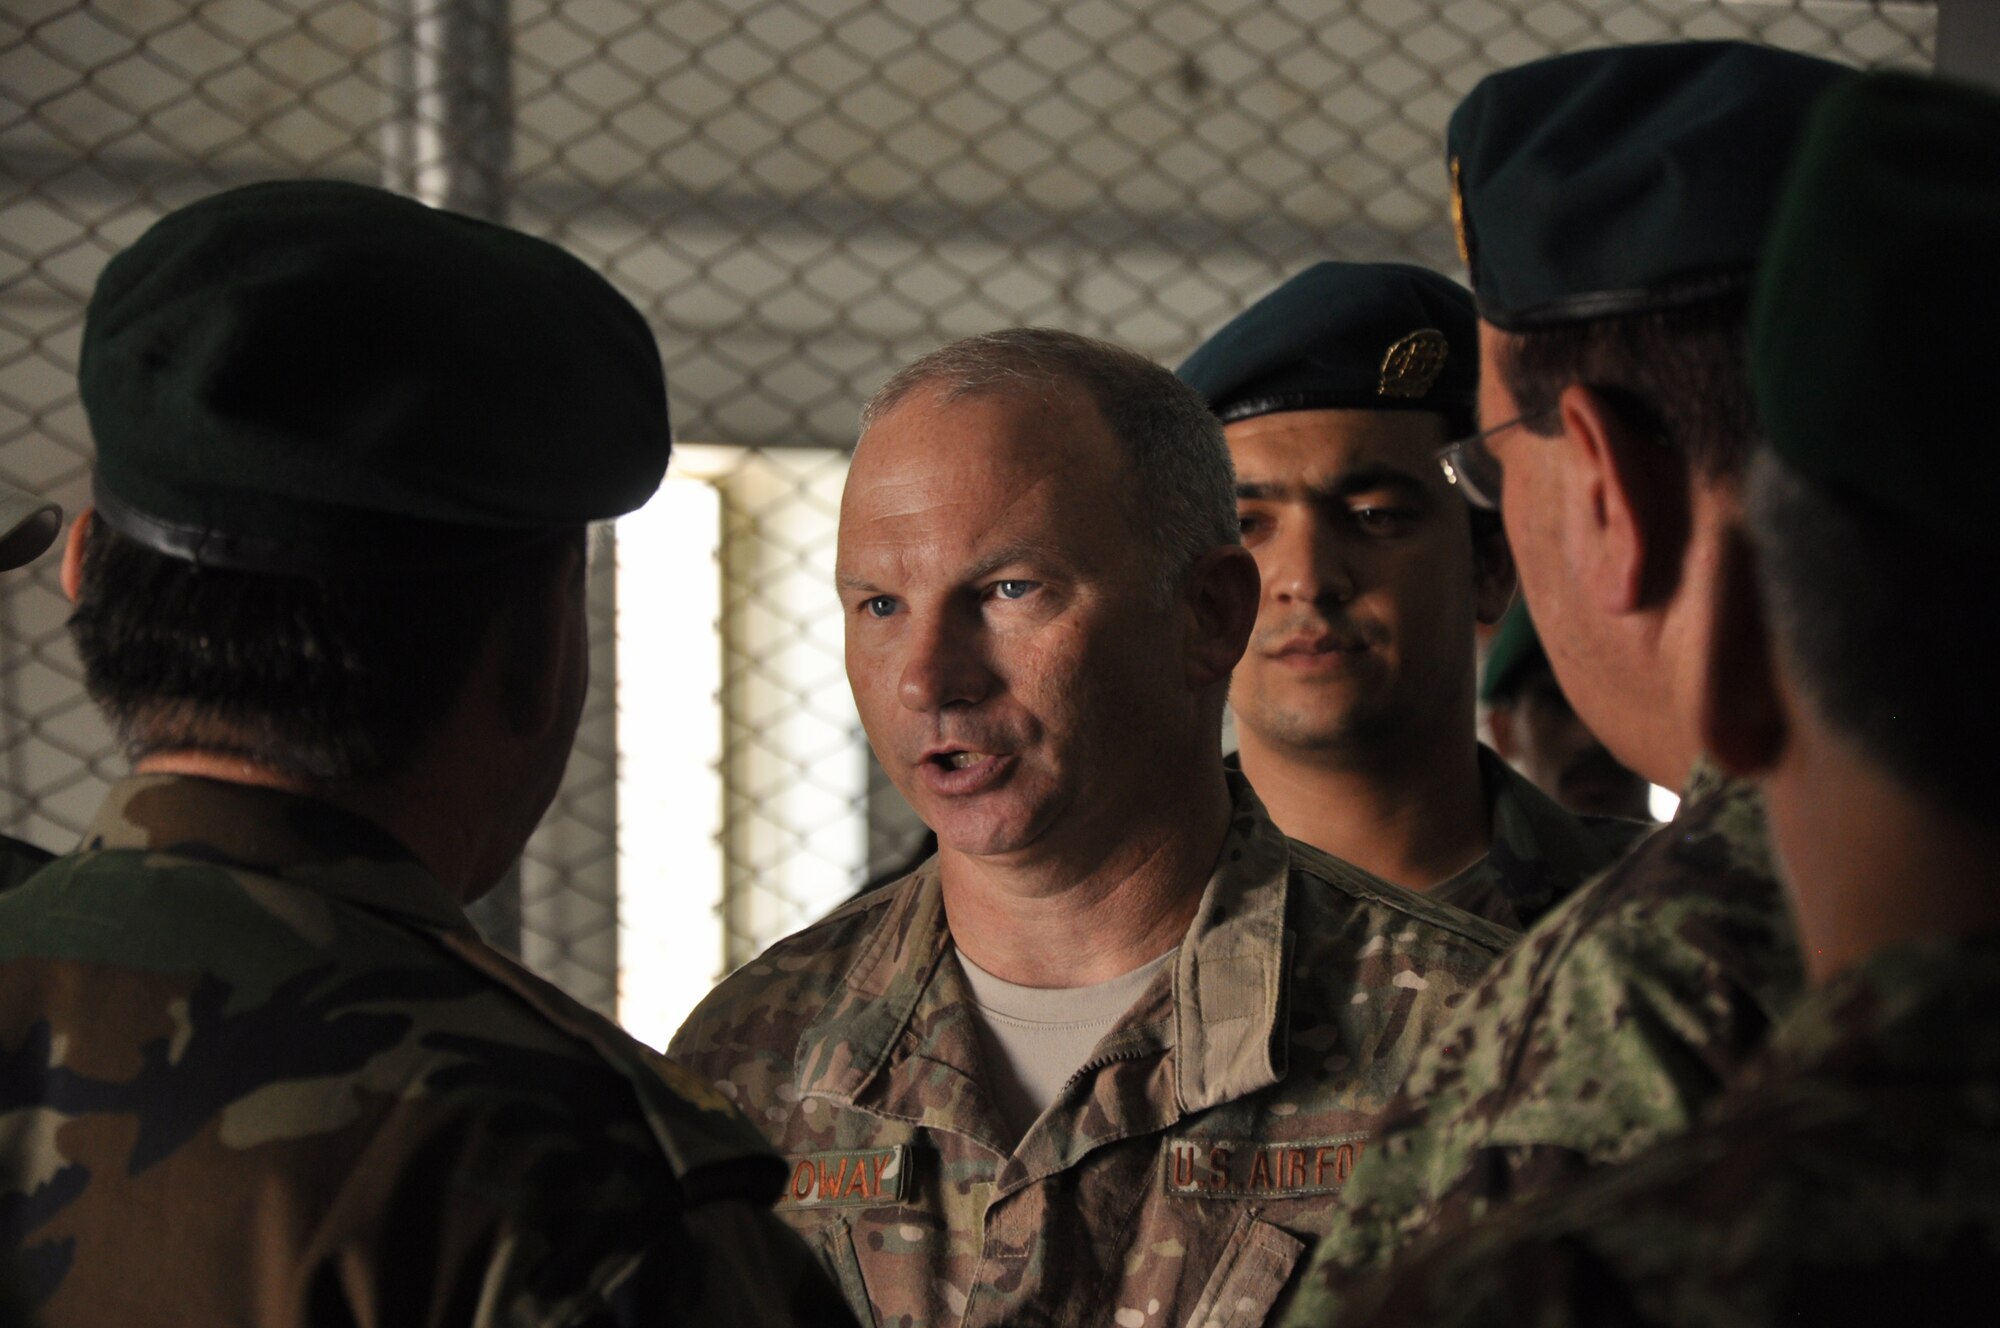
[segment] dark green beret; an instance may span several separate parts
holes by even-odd
[[[164,217],[106,267],[86,311],[79,383],[98,449],[94,491],[99,515],[119,533],[165,553],[208,564],[279,573],[323,574],[416,565],[467,566],[558,530],[636,509],[657,489],[669,457],[670,435],[659,351],[644,317],[599,274],[553,244],[372,188],[333,182],[291,181],[253,185],[210,197]]]
[[[1201,393],[1225,423],[1277,412],[1320,409],[1426,410],[1445,416],[1452,437],[1472,432],[1478,361],[1477,325],[1470,294],[1455,281],[1420,267],[1393,263],[1328,262],[1316,263],[1267,294],[1208,339],[1176,370],[1180,378]]]
[[[1455,221],[1482,318],[1512,331],[1669,307],[1747,288],[1784,173],[1813,99],[1853,71],[1823,60],[1741,42],[1690,42],[1600,49],[1553,57],[1490,75],[1475,86],[1450,119],[1447,139]]]
[[[1489,705],[1506,700],[1514,695],[1532,668],[1546,661],[1546,656],[1524,600],[1517,597],[1495,631],[1488,647],[1478,691],[1480,701]]]
[[[1940,536],[1988,546],[2000,538],[2000,449],[1996,446],[1991,393],[2000,302],[2000,97],[1966,86],[1905,75],[1875,75],[1843,86],[1824,98],[1812,118],[1772,230],[1752,317],[1753,375],[1771,446],[1795,470]]]

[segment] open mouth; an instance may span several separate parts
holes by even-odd
[[[990,754],[981,752],[959,750],[935,754],[927,759],[947,770],[960,770],[968,768],[990,758]]]

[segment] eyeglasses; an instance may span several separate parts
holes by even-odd
[[[1500,464],[1487,446],[1488,439],[1511,429],[1536,423],[1557,413],[1558,407],[1551,407],[1525,414],[1474,434],[1449,442],[1439,449],[1436,456],[1449,482],[1460,487],[1468,502],[1481,509],[1495,510],[1499,509],[1502,489],[1502,472]]]

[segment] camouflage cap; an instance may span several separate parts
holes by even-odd
[[[1534,665],[1547,659],[1524,600],[1517,597],[1495,631],[1488,647],[1478,690],[1479,701],[1489,705],[1511,698]]]
[[[2000,464],[1986,392],[1993,365],[1991,328],[2000,306],[2000,97],[1964,85],[1887,73],[1857,80],[1827,95],[1815,110],[1774,224],[1752,315],[1752,373],[1772,449],[1797,471],[1922,529],[1963,542],[1990,545],[2000,538]]]
[[[1178,377],[1200,392],[1225,423],[1277,412],[1320,409],[1425,410],[1445,416],[1452,437],[1472,432],[1478,356],[1476,320],[1469,291],[1450,279],[1412,264],[1318,262],[1268,293],[1205,341],[1177,370]]]
[[[1813,98],[1853,72],[1831,62],[1741,42],[1715,41],[1617,47],[1556,56],[1490,75],[1475,86],[1451,117],[1447,137],[1455,222],[1482,318],[1511,331],[1669,307],[1747,287],[1780,184]]]
[[[61,529],[62,511],[56,504],[0,482],[0,570],[10,570],[31,563],[50,547]]]
[[[657,489],[669,457],[670,433],[659,351],[644,317],[599,274],[553,244],[369,187],[325,181],[278,181],[227,191],[168,214],[107,266],[87,307],[79,382],[98,448],[94,491],[100,516],[121,534],[177,558],[256,571],[319,574],[407,565],[458,566],[480,561],[553,531],[634,510]]]

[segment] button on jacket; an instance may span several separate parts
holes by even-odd
[[[1417,1048],[1508,940],[1504,930],[1359,874],[1278,832],[1241,776],[1230,775],[1234,821],[1181,948],[1020,1141],[1011,1146],[985,1085],[969,990],[953,953],[935,861],[779,944],[723,982],[678,1033],[672,1054],[714,1081],[786,1153],[791,1172],[778,1209],[819,1251],[863,1323],[911,1325],[1259,1324],[1281,1301],[1367,1145],[1364,1126],[1401,1081]]]

